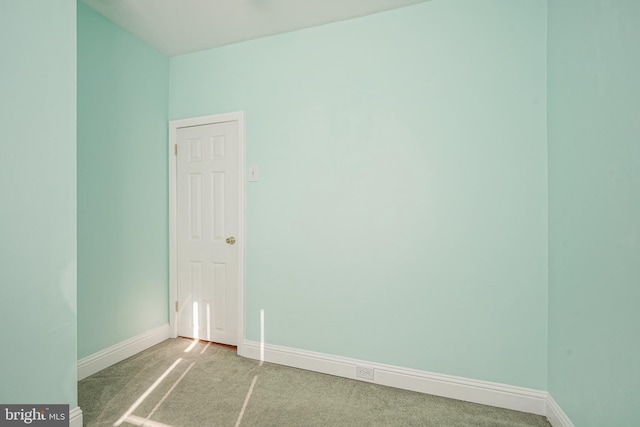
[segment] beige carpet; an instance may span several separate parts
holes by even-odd
[[[266,363],[260,366],[259,362],[239,357],[231,350],[200,342],[193,345],[193,341],[178,338],[168,340],[124,361],[79,382],[79,404],[83,412],[85,426],[143,425],[152,427],[257,426],[263,427],[305,426],[403,426],[469,426],[550,427],[545,417],[422,394]]]

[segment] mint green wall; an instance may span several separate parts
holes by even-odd
[[[436,0],[408,8],[179,57],[171,58],[170,119],[242,110],[246,112],[247,164],[260,166],[261,181],[247,185],[246,337],[259,340],[259,310],[265,309],[266,342],[402,366],[546,390],[547,272],[546,29],[545,1],[475,0]]]
[[[76,364],[76,63],[75,0],[15,0],[0,2],[0,122],[3,132],[0,159],[0,269],[0,335],[3,339],[0,354],[0,403],[67,403],[73,408],[77,405]]]
[[[549,2],[549,93],[550,249],[549,392],[577,426],[637,426],[640,418],[640,255],[640,79],[640,3],[634,0],[555,0]]]
[[[168,59],[80,2],[78,8],[78,331],[79,358],[84,357],[168,322],[168,257],[167,126]]]

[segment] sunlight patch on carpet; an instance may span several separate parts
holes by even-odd
[[[152,385],[146,390],[122,416],[121,418],[116,421],[113,425],[115,427],[119,426],[134,412],[168,375],[172,372],[179,363],[184,359],[178,358]]]

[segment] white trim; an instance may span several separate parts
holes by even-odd
[[[383,385],[466,401],[541,415],[546,415],[548,393],[543,391],[428,372],[319,353],[269,344],[264,344],[264,361]],[[246,340],[241,353],[239,346],[238,355],[258,360],[260,359],[260,343]],[[365,367],[373,370],[373,381],[356,377],[356,367]]]
[[[239,145],[238,158],[238,229],[237,237],[238,256],[238,310],[237,325],[238,335],[237,340],[239,353],[241,352],[244,341],[244,276],[245,254],[245,156],[244,112],[234,112],[232,113],[221,114],[169,121],[169,143],[168,147],[169,163],[169,263],[170,294],[169,306],[170,317],[171,337],[177,337],[177,321],[175,309],[175,303],[178,299],[177,290],[177,199],[176,176],[177,171],[176,158],[174,154],[174,146],[177,142],[176,136],[179,128],[234,121],[238,122],[238,141]]]
[[[167,324],[121,342],[96,353],[79,360],[78,363],[78,380],[81,380],[140,352],[171,337],[171,331],[169,325]]]
[[[69,413],[69,427],[83,427],[83,416],[82,411],[79,407],[72,408]]]
[[[547,399],[547,404],[546,415],[550,423],[554,427],[575,427],[572,422],[553,398],[549,393]]]

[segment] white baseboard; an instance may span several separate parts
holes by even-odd
[[[548,393],[543,391],[428,372],[375,363],[280,346],[265,344],[263,349],[264,361],[373,383],[445,397],[540,415],[547,415]],[[260,360],[260,343],[246,340],[238,350],[238,354],[245,357]],[[356,367],[363,367],[373,371],[373,381],[356,377]]]
[[[69,413],[69,427],[83,427],[83,418],[82,411],[79,407],[72,408]]]
[[[549,393],[547,399],[547,406],[546,415],[549,421],[553,427],[575,427],[572,422],[553,398]]]
[[[168,324],[133,337],[103,350],[78,361],[78,380],[81,380],[142,351],[167,339],[172,335]]]

